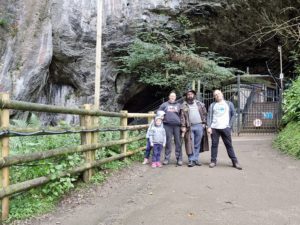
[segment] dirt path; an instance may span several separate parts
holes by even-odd
[[[112,177],[103,186],[90,189],[87,194],[77,193],[80,204],[64,202],[55,213],[28,221],[23,224],[35,224],[46,225],[50,224],[73,225],[138,225],[146,224],[177,225],[228,225],[300,225],[300,162],[284,155],[272,149],[271,143],[273,136],[245,136],[234,138],[234,145],[240,162],[244,169],[240,171],[232,168],[222,144],[220,149],[218,166],[212,169],[208,167],[210,153],[201,154],[203,166],[190,168],[186,166],[176,167],[172,164],[159,169],[155,169],[137,164],[126,170]]]

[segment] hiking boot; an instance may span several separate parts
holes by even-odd
[[[169,160],[165,159],[163,162],[163,165],[168,165],[169,164]]]
[[[160,162],[156,162],[156,167],[157,167],[161,168],[162,166]]]
[[[217,165],[216,164],[215,162],[211,162],[209,165],[209,168],[213,168]]]
[[[177,162],[177,166],[182,166],[183,164],[182,160],[178,160]]]
[[[239,170],[242,170],[242,168],[240,164],[238,163],[233,163],[233,167]]]
[[[195,163],[194,162],[190,160],[188,163],[188,167],[194,167],[195,165]]]
[[[142,164],[144,165],[149,163],[149,160],[146,158],[144,158],[144,160]]]
[[[197,166],[201,166],[202,164],[197,160],[198,161],[194,161],[194,164]]]
[[[151,166],[152,168],[156,168],[157,166],[156,162],[152,162]]]

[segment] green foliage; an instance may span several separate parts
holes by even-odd
[[[6,19],[2,18],[0,18],[0,27],[4,27],[8,25],[8,21]]]
[[[194,79],[199,79],[204,82],[205,82],[208,88],[218,84],[223,81],[233,76],[232,70],[226,68],[218,65],[218,61],[224,65],[227,58],[218,58],[215,54],[213,58],[212,52],[207,59],[192,52],[196,50],[194,46],[189,47],[185,46],[180,47],[150,43],[145,42],[139,39],[137,39],[133,44],[128,47],[128,55],[117,58],[117,61],[121,63],[119,67],[118,72],[127,73],[138,77],[139,81],[150,86],[158,86],[162,88],[172,88],[181,91]],[[215,58],[217,62],[210,59]]]
[[[147,71],[153,69],[158,65],[159,65],[161,61],[165,62],[165,51],[163,48],[156,44],[147,43],[143,42],[140,40],[136,40],[133,45],[130,46],[128,50],[128,56],[121,57],[119,61],[123,62],[124,63],[124,67],[119,70],[122,71],[126,73],[137,73],[141,70],[143,70],[143,69]]]
[[[31,192],[23,193],[14,197],[10,200],[10,216],[8,220],[5,222],[7,223],[11,222],[13,220],[19,220],[30,217],[30,216],[35,215],[39,215],[46,212],[53,210],[58,199],[54,199],[50,196],[46,196],[41,194],[41,190],[39,188],[37,189],[29,191]]]
[[[8,222],[17,219],[22,219],[47,212],[53,209],[62,195],[74,188],[75,182],[79,180],[77,175],[69,175],[65,177],[57,179],[57,175],[61,172],[77,166],[83,163],[83,154],[75,153],[49,159],[42,160],[22,165],[12,166],[10,172],[10,180],[12,184],[32,179],[43,176],[51,176],[53,181],[43,186],[33,189],[28,192],[21,193],[16,195],[11,199],[10,216]],[[52,135],[25,137],[14,137],[10,138],[11,155],[14,155],[44,151],[60,147],[73,146],[80,145],[80,134],[65,134],[61,135]],[[102,166],[102,170],[97,172],[92,178],[92,183],[99,183],[104,181],[111,171],[121,169],[130,165],[133,160],[141,160],[142,153],[119,161],[114,161]],[[41,125],[37,116],[33,113],[27,121],[17,120],[12,120],[11,125],[15,127],[38,127]],[[99,159],[109,157],[120,153],[120,145],[110,147],[106,147],[96,151],[96,158]],[[99,132],[99,140],[103,141],[120,140],[120,131],[112,131],[110,132]],[[120,122],[120,118],[101,117],[99,121],[102,127],[108,127],[119,126]],[[128,145],[128,150],[133,150],[145,145],[144,141],[132,143]],[[141,131],[130,131],[128,136],[133,137],[140,135]],[[60,128],[70,128],[70,125],[62,121],[58,123]]]
[[[292,84],[292,86],[284,92],[284,98],[283,105],[284,113],[283,120],[286,124],[287,123],[294,121],[300,121],[300,98],[299,100],[300,92],[300,75]]]
[[[15,119],[10,120],[10,126],[13,127],[23,128],[30,127],[40,127],[41,125],[41,123],[39,119],[36,114],[32,113],[31,113],[27,120]]]
[[[182,27],[187,28],[191,27],[193,24],[186,16],[182,15],[178,17],[177,20],[177,21]]]
[[[73,183],[77,178],[77,176],[66,176],[68,177],[61,178],[41,187],[17,195],[11,199],[10,214],[9,220],[22,219],[35,215],[47,212],[53,209],[62,194],[73,188]],[[73,167],[82,162],[82,157],[78,154],[72,154],[74,155],[63,156],[51,159],[42,160],[28,164],[20,165],[11,167],[10,174],[11,175],[10,180],[12,184],[32,179],[43,176],[51,175],[53,179],[60,172],[65,169]],[[44,151],[59,147],[77,145],[80,143],[80,138],[79,134],[66,134],[62,135],[54,135],[34,137],[14,137],[10,139],[11,153],[15,155],[20,154]],[[26,122],[19,120],[13,124],[24,124],[27,126],[30,124],[39,124],[33,121],[38,121],[34,116],[30,121]]]
[[[300,159],[300,147],[299,149],[300,143],[300,122],[293,121],[288,124],[287,125],[279,134],[273,144],[283,152]]]
[[[116,146],[105,147],[101,148],[101,149],[96,151],[96,157],[97,161],[99,159],[105,158],[116,155],[120,153],[120,149],[119,145],[115,145]],[[103,132],[99,133],[99,137],[98,135],[99,140],[106,141],[119,140],[120,138],[120,132],[118,131],[110,131],[108,132]],[[99,123],[102,127],[106,128],[105,127],[119,126],[120,124],[120,118],[106,117],[101,117]]]
[[[100,171],[98,171],[94,174],[93,175],[91,179],[91,182],[95,184],[98,184],[104,182],[106,179],[106,174],[105,176],[104,172]]]
[[[284,92],[283,105],[283,112],[284,110],[283,121],[285,126],[279,134],[273,144],[283,152],[300,159],[300,125],[300,102],[299,98],[300,94],[300,76],[299,55],[298,50],[299,52],[299,45],[291,54],[290,60],[294,62],[294,72],[298,75],[297,79],[293,81],[290,87]]]

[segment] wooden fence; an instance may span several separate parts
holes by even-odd
[[[128,113],[127,111],[115,112],[110,112],[94,109],[92,105],[87,104],[80,108],[70,108],[25,102],[10,100],[8,94],[0,94],[0,173],[0,196],[2,203],[2,220],[7,219],[9,214],[9,196],[19,192],[22,192],[47,183],[54,180],[51,174],[22,182],[10,185],[9,180],[9,168],[12,166],[49,158],[74,153],[84,153],[85,162],[81,165],[55,175],[56,179],[69,175],[83,173],[83,178],[84,182],[88,182],[91,178],[94,168],[108,162],[126,157],[134,154],[145,149],[144,147],[131,151],[127,151],[127,144],[133,142],[143,139],[145,135],[131,138],[128,137],[128,131],[146,129],[149,124],[128,126],[128,118],[148,118],[148,122],[155,116],[153,112],[145,113]],[[14,155],[9,155],[9,138],[13,136],[24,135],[30,136],[55,134],[62,133],[74,133],[79,132],[81,136],[81,145],[70,147],[63,147],[39,152],[35,152],[26,154]],[[42,130],[35,128],[22,129],[18,128],[10,129],[9,124],[10,110],[17,110],[35,112],[58,113],[67,114],[80,115],[80,128],[69,129],[69,130],[53,127],[46,130]],[[120,154],[107,158],[96,160],[96,150],[105,147],[114,145],[120,145]],[[98,126],[98,120],[100,116],[113,117],[120,117],[120,126],[116,127],[105,128]],[[98,132],[112,131],[120,131],[120,140],[114,140],[103,143],[98,139]]]

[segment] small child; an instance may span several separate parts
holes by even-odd
[[[159,116],[155,117],[154,126],[153,125],[150,131],[151,132],[150,139],[149,137],[151,147],[153,147],[152,164],[152,168],[159,167],[161,167],[160,158],[163,147],[165,147],[166,143],[166,133],[164,127],[163,129],[162,121],[161,117],[157,117]]]
[[[146,143],[146,148],[144,156],[144,160],[142,164],[144,164],[144,165],[149,163],[150,152],[151,150],[150,140],[149,140],[151,133],[150,131],[151,129],[154,125],[154,118],[150,123],[148,130],[147,128],[146,138],[147,142]],[[156,114],[156,117],[160,117],[163,120],[165,113],[164,111],[158,110]]]

